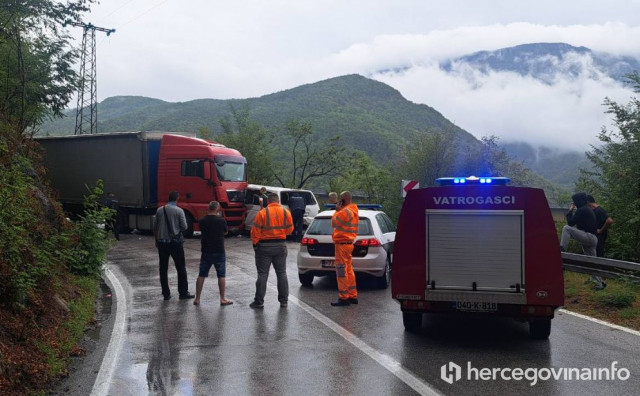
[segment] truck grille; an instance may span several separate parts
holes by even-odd
[[[229,202],[244,202],[245,198],[245,193],[244,191],[236,190],[229,190],[225,191],[227,192]]]
[[[321,243],[320,244],[310,245],[307,246],[309,254],[312,256],[335,257],[335,244]],[[368,252],[368,247],[364,246],[354,246],[352,257],[365,257]]]
[[[235,211],[227,210],[224,212],[226,217],[237,218],[237,217],[241,217],[243,215],[243,211]]]

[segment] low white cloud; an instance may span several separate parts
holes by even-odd
[[[446,74],[438,66],[438,62],[475,52],[538,42],[562,42],[616,55],[640,56],[640,27],[620,22],[597,22],[597,16],[583,17],[588,25],[575,24],[578,18],[564,18],[558,13],[549,23],[523,22],[500,23],[498,18],[472,18],[474,2],[457,1],[458,7],[444,5],[421,9],[423,2],[409,2],[418,10],[410,16],[400,5],[389,11],[388,18],[380,17],[379,7],[362,8],[359,20],[346,16],[358,7],[335,1],[324,1],[324,7],[278,1],[267,6],[256,1],[210,7],[206,1],[198,0],[195,4],[208,11],[180,13],[178,3],[157,2],[158,8],[146,13],[141,7],[130,14],[132,19],[108,39],[99,39],[98,56],[99,99],[117,95],[142,95],[170,101],[184,101],[201,98],[222,99],[256,97],[341,75],[357,73],[382,81],[399,90],[407,99],[433,107],[458,125],[477,136],[495,134],[505,141],[515,139],[582,149],[595,142],[601,126],[611,124],[602,104],[605,97],[627,102],[632,92],[606,77],[595,81],[585,76],[574,79],[562,79],[550,85],[511,73],[494,73],[487,75]],[[503,7],[495,7],[498,13],[516,12],[522,5],[504,1]],[[165,7],[173,13],[171,19],[157,19],[154,14]],[[639,5],[616,2],[616,9],[633,9]],[[441,15],[437,22],[425,22],[425,15]],[[451,24],[468,24],[462,28]]]

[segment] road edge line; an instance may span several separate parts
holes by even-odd
[[[637,336],[640,336],[640,331],[639,331],[622,326],[615,324],[599,319],[575,312],[562,308],[557,311],[564,313],[586,320],[596,323],[618,330]]]
[[[115,319],[108,346],[93,387],[91,393],[92,396],[100,396],[107,395],[111,384],[112,377],[113,377],[121,348],[125,331],[127,312],[126,296],[122,285],[115,274],[110,270],[109,266],[105,266],[104,273],[106,277],[111,284],[112,292],[112,297],[115,293],[115,311]]]
[[[294,296],[289,295],[289,300],[298,306],[358,349],[367,355],[384,368],[421,395],[428,395],[433,396],[438,395],[442,395],[436,388],[419,378],[403,367],[401,363],[389,356],[375,349],[367,344],[361,339],[323,314]],[[271,285],[269,285],[271,289],[276,289]]]

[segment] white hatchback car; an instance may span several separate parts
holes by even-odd
[[[385,289],[389,286],[396,229],[391,219],[383,212],[379,210],[380,205],[359,205],[359,228],[353,252],[353,269],[356,274],[365,274],[376,277],[378,288]],[[331,218],[335,211],[329,210],[318,214],[308,228],[303,237],[297,259],[298,273],[300,282],[306,286],[311,285],[315,276],[335,275],[335,251],[331,236],[333,231],[331,224]]]

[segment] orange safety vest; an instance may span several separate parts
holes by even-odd
[[[262,240],[269,240],[278,239],[285,240],[287,235],[293,232],[294,227],[291,213],[278,203],[270,203],[267,207],[262,209],[256,216],[251,231],[251,238],[254,246]]]
[[[333,242],[348,242],[352,243],[355,239],[357,237],[359,221],[358,208],[356,204],[350,204],[335,212],[331,220],[331,224],[334,229],[332,236]]]

